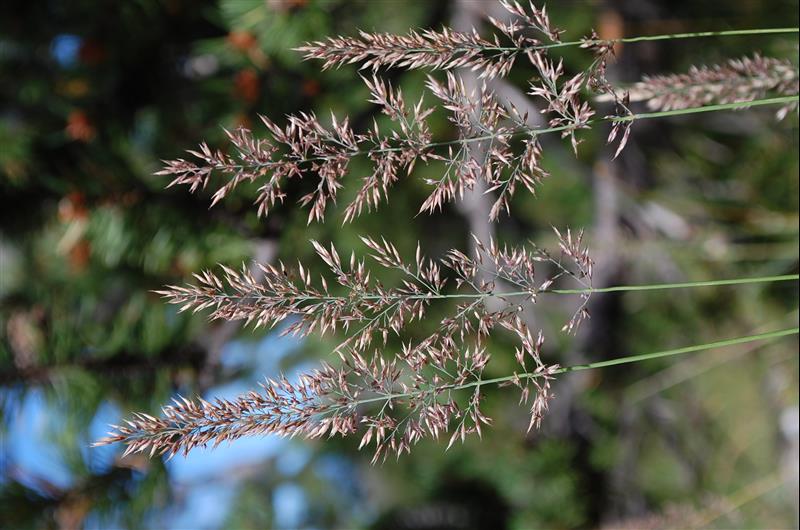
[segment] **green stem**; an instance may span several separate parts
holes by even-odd
[[[780,330],[702,344],[650,353],[617,358],[593,363],[560,368],[556,373],[564,373],[633,363],[647,360],[678,355],[719,348],[757,341],[783,337],[798,334],[800,328],[796,327]],[[529,377],[535,377],[535,374],[525,374]]]
[[[798,101],[799,95],[793,95],[791,96],[785,96],[747,101],[710,105],[701,107],[635,114],[610,118],[610,121],[615,122],[633,121],[637,119],[646,119],[711,112],[723,110],[733,110],[759,106],[781,104],[789,103]]]
[[[784,28],[743,29],[741,30],[728,30],[720,31],[690,32],[664,35],[644,36],[633,37],[620,39],[620,42],[630,43],[634,42],[663,40],[674,39],[682,39],[701,38],[719,36],[739,36],[769,34],[775,34],[796,33],[800,32],[800,28],[796,27],[786,27]]]
[[[615,286],[600,288],[576,289],[556,289],[544,292],[559,294],[574,294],[619,292],[632,291],[645,291],[673,289],[748,284],[775,282],[792,281],[800,279],[800,275],[796,274],[790,275],[731,279],[675,283],[637,285]]]
[[[634,43],[648,41],[679,40],[714,37],[741,36],[799,33],[800,28],[796,27],[752,29],[714,31],[690,32],[631,37],[612,39],[584,39],[523,47],[503,46],[473,46],[455,47],[456,51],[471,52],[477,50],[485,52],[517,52],[529,50],[543,50],[592,44],[619,43]],[[409,48],[402,51],[421,53],[436,53],[441,51],[436,48]]]
[[[723,340],[703,344],[636,355],[628,356],[585,364],[562,367],[550,372],[550,374],[559,374],[601,368],[690,353],[708,350],[762,340],[774,339],[792,335],[797,335],[800,331],[799,327],[785,329]],[[521,379],[534,379],[543,375],[531,372],[495,378],[475,381],[458,385],[446,385],[436,390],[461,390],[483,385],[507,383]],[[418,392],[408,392],[404,393],[391,394],[360,400],[348,405],[350,407],[366,404],[410,397],[421,394]]]
[[[638,119],[648,119],[729,110],[734,110],[769,105],[785,104],[800,101],[800,96],[792,95],[741,102],[737,102],[655,112],[632,114],[624,116],[594,119],[586,122],[586,126],[606,122],[621,122],[634,121]],[[567,125],[540,129],[522,128],[507,131],[501,134],[484,135],[450,141],[430,143],[427,147],[437,147],[468,143],[492,139],[501,136],[514,136],[524,134],[529,134],[535,136],[574,129],[574,125]],[[365,154],[399,151],[403,149],[398,147],[373,150],[363,153]]]
[[[470,298],[481,298],[491,296],[529,296],[533,294],[559,294],[563,295],[637,291],[649,291],[733,285],[737,285],[792,281],[800,280],[800,274],[785,275],[688,282],[613,286],[601,288],[559,289],[551,289],[536,291],[519,291],[496,293],[431,294],[408,295],[402,294],[394,296],[365,295],[358,298],[364,300],[375,300],[397,298],[412,300],[424,300]],[[347,296],[295,296],[293,300],[308,302],[339,301],[351,299]],[[215,295],[214,299],[238,299],[244,297],[237,295]],[[255,300],[273,297],[266,295],[243,296]]]
[[[796,27],[786,27],[784,28],[751,29],[716,31],[692,32],[631,37],[625,38],[590,41],[591,42],[632,43],[648,41],[676,40],[713,37],[736,36],[796,33],[800,32],[800,28]],[[585,41],[572,41],[553,45],[548,45],[548,47],[559,47],[581,45]]]

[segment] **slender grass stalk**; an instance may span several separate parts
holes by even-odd
[[[663,111],[600,118],[586,121],[586,126],[607,122],[629,122],[641,119],[650,119],[731,110],[738,110],[753,107],[786,104],[800,101],[800,96],[792,95],[741,102],[737,102]],[[524,128],[514,129],[498,134],[491,134],[476,136],[455,140],[430,143],[427,147],[432,148],[466,144],[494,139],[500,136],[515,136],[524,135],[535,136],[567,131],[575,127],[571,125],[560,126],[538,129]],[[402,151],[401,147],[391,147],[360,151],[351,151],[352,156],[367,155]],[[315,157],[298,161],[298,163],[324,161],[325,157]]]
[[[796,33],[800,32],[800,28],[796,27],[785,27],[783,28],[769,28],[715,31],[691,32],[653,35],[647,36],[638,36],[614,39],[605,39],[597,41],[590,40],[589,43],[595,42],[616,43],[635,43],[648,41],[679,40],[715,37],[746,36],[776,34],[783,34]],[[588,41],[580,41],[571,41],[546,45],[542,48],[553,48],[584,45]]]
[[[786,275],[730,279],[690,282],[638,285],[614,286],[602,288],[578,289],[557,289],[545,292],[559,294],[605,293],[612,292],[645,291],[719,286],[751,284],[774,282],[795,281],[800,279],[800,275],[796,274]]]
[[[584,39],[521,47],[509,46],[474,46],[454,47],[453,49],[459,51],[509,52],[531,50],[541,50],[598,44],[631,43],[650,41],[679,40],[719,37],[766,35],[800,33],[800,27],[784,27],[782,28],[766,28],[734,30],[691,32],[650,35],[610,39]],[[441,51],[431,47],[419,47],[417,48],[408,48],[404,51],[420,53],[435,53]],[[298,48],[301,52],[304,48]]]
[[[800,334],[800,327],[790,328],[718,341],[655,352],[622,357],[591,363],[561,367],[551,371],[550,375],[602,368],[632,363],[720,348],[757,341],[773,339]],[[438,390],[461,390],[488,385],[508,383],[522,379],[534,379],[542,376],[538,373],[523,373],[489,379],[484,379],[458,385],[447,385]],[[355,401],[352,406],[412,397],[417,394],[413,392],[386,394],[381,396]]]
[[[650,353],[623,357],[587,364],[570,366],[559,369],[556,373],[564,373],[633,363],[647,360],[684,354],[730,346],[762,340],[778,338],[792,335],[796,335],[800,332],[800,328],[795,327],[780,330],[702,344]],[[526,377],[535,377],[535,374],[527,374]]]
[[[792,95],[748,101],[736,102],[673,110],[634,114],[624,116],[614,117],[598,121],[607,121],[618,122],[633,121],[639,119],[648,119],[693,114],[726,110],[735,110],[758,106],[782,104],[797,102],[800,96],[796,95]]]
[[[676,362],[669,367],[656,373],[641,379],[630,385],[626,390],[626,404],[632,405],[642,401],[647,398],[684,383],[717,367],[768,347],[770,343],[750,343],[730,353],[720,351],[719,354],[685,359],[680,362]],[[794,352],[787,354],[774,359],[770,357],[772,361],[782,362],[787,361],[796,356]]]
[[[774,283],[800,280],[800,274],[771,276],[675,283],[651,284],[612,286],[601,288],[555,289],[538,290],[537,294],[555,294],[564,295],[643,291],[650,291],[736,285],[741,285],[765,283]],[[439,294],[429,293],[414,295],[403,294],[397,296],[409,300],[422,299],[426,300],[443,299],[484,298],[490,296],[531,296],[532,291],[512,291],[492,294],[480,293]],[[328,295],[330,296],[292,296],[295,301],[346,301],[351,298],[347,296]],[[374,300],[391,299],[392,295],[373,295],[365,294],[358,297],[364,300]],[[213,299],[237,299],[243,297],[240,295],[214,295]],[[273,298],[268,295],[247,295],[248,299],[256,300],[264,298]]]

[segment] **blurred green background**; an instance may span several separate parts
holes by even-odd
[[[797,527],[797,340],[750,345],[563,377],[542,431],[525,434],[527,415],[510,389],[487,389],[486,410],[496,422],[482,437],[451,448],[425,440],[408,457],[371,467],[369,452],[357,452],[357,440],[298,441],[253,439],[165,462],[135,456],[120,459],[121,447],[90,449],[89,444],[132,410],[154,413],[174,395],[232,396],[252,388],[263,375],[298,372],[329,356],[331,342],[315,339],[300,342],[176,312],[151,291],[189,279],[192,272],[221,263],[237,266],[254,258],[315,261],[308,240],[333,241],[343,250],[362,250],[357,235],[384,236],[410,255],[418,239],[431,256],[451,247],[467,249],[469,231],[492,230],[502,242],[552,244],[549,226],[584,228],[598,264],[598,285],[698,280],[798,272],[798,114],[777,123],[770,108],[636,123],[627,151],[612,164],[603,126],[585,134],[578,158],[557,138],[546,139],[544,165],[552,174],[535,197],[519,191],[508,216],[489,229],[469,206],[450,206],[438,215],[414,217],[427,192],[423,177],[440,174],[440,165],[422,166],[395,187],[389,205],[341,227],[342,204],[328,212],[327,223],[308,226],[296,201],[313,182],[294,183],[287,201],[265,220],[255,218],[253,187],[243,187],[211,210],[208,192],[191,195],[154,175],[162,159],[175,158],[201,141],[224,146],[223,127],[250,126],[263,133],[258,113],[280,122],[285,114],[303,111],[350,116],[357,130],[382,119],[353,68],[322,72],[290,50],[308,40],[363,30],[399,33],[497,13],[491,0],[209,0],[25,2],[11,0],[0,6],[0,528],[620,528],[678,528],[693,525],[728,528],[780,528]],[[541,300],[534,318],[548,333],[547,361],[570,364],[700,343],[797,325],[798,284],[782,284],[597,296],[592,301],[592,318],[575,339],[555,333],[575,301]],[[572,40],[596,28],[605,37],[686,31],[785,26],[798,23],[797,1],[567,0],[549,4],[552,21]],[[619,83],[756,52],[797,61],[798,37],[792,34],[623,45],[611,74]],[[501,335],[493,344],[489,378],[513,371],[513,351]],[[414,98],[423,90],[424,73],[391,71],[385,75]],[[517,95],[533,72],[521,64],[497,91]],[[564,53],[568,70],[578,71],[591,61],[584,51],[572,48]],[[343,195],[351,198],[368,165],[355,162]],[[441,111],[431,119],[436,137],[454,136]],[[431,322],[412,331],[421,337],[436,325]]]

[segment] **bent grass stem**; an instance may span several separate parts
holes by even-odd
[[[798,334],[800,331],[799,327],[790,328],[718,341],[649,353],[628,356],[590,363],[557,368],[548,373],[551,375],[602,368],[691,353],[742,344],[756,341],[774,339]],[[438,388],[436,392],[447,390],[460,390],[487,385],[507,383],[522,379],[535,379],[543,374],[529,373],[516,374],[501,377],[474,381],[458,385],[448,385]],[[355,401],[347,406],[349,408],[371,403],[418,396],[421,392],[409,392],[384,395]]]
[[[774,283],[800,280],[800,274],[791,274],[772,276],[674,283],[631,285],[614,286],[599,288],[590,287],[575,289],[553,289],[491,293],[435,294],[421,294],[417,295],[399,294],[394,297],[415,300],[423,299],[427,300],[467,298],[472,299],[493,296],[503,297],[508,296],[529,296],[533,294],[558,294],[562,295],[577,294],[588,294],[618,292],[649,291],[735,285],[740,285],[764,283]],[[295,301],[321,302],[328,301],[344,301],[352,299],[346,296],[322,296],[318,297],[298,296],[291,299]],[[272,297],[265,295],[247,295],[243,296],[231,295],[215,295],[214,299],[231,299],[246,298],[254,300]],[[357,299],[369,300],[392,299],[392,295],[362,295]]]

